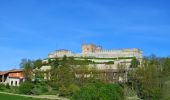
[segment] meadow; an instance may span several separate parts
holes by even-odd
[[[16,95],[12,95],[0,93],[0,100],[47,100],[45,99],[41,99],[29,97],[18,96]]]

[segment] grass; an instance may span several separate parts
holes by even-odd
[[[0,99],[3,100],[48,100],[46,99],[41,99],[29,97],[18,96],[16,95],[12,95],[0,93]]]

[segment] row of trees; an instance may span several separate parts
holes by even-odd
[[[143,61],[142,65],[134,70],[130,72],[129,73],[129,86],[136,91],[139,97],[145,100],[164,100],[169,98],[170,100],[170,95],[166,95],[168,94],[164,91],[168,91],[167,85],[169,85],[170,87],[170,84],[166,84],[167,81],[169,81],[170,73],[170,58],[159,58],[155,56],[149,56],[151,57],[146,57]]]
[[[140,64],[138,60],[134,58],[131,63],[131,64],[130,68],[133,69],[128,72],[128,83],[124,83],[126,84],[131,88],[136,91],[137,95],[141,98],[145,100],[153,100],[170,99],[170,96],[168,92],[170,91],[170,79],[170,58],[160,58],[153,56],[149,56],[151,57],[145,57],[142,64]],[[56,59],[50,60],[48,61],[52,68],[49,72],[51,77],[50,81],[46,83],[49,84],[49,82],[51,86],[56,89],[60,96],[72,96],[76,94],[77,95],[77,91],[81,91],[85,88],[81,88],[87,84],[92,83],[96,83],[101,82],[104,84],[103,82],[107,82],[106,79],[110,77],[113,77],[110,73],[108,77],[106,76],[102,77],[101,73],[97,70],[94,68],[90,68],[85,65],[87,65],[89,61],[77,61],[73,59],[75,58],[66,57],[66,56],[61,59]],[[39,69],[42,65],[42,61],[40,60],[33,61],[25,59],[23,60],[22,61],[21,66],[24,70],[26,81],[31,81],[33,78],[33,74],[35,74],[35,79],[37,79],[43,76],[41,72],[37,71],[33,71],[33,69]],[[125,66],[121,65],[119,65],[119,70],[118,77],[124,75],[124,70]],[[80,96],[78,96],[74,96],[76,98]],[[98,91],[97,88],[96,91]]]
[[[98,98],[110,98],[107,100],[122,100],[123,96],[123,91],[122,87],[117,84],[114,84],[104,83],[103,78],[105,77],[99,77],[99,72],[98,70],[94,68],[90,68],[85,65],[87,65],[89,61],[85,60],[86,61],[77,61],[73,59],[75,58],[63,56],[63,58],[49,59],[48,64],[49,65],[51,66],[51,70],[49,71],[50,75],[50,80],[49,80],[45,83],[47,84],[46,86],[50,87],[54,90],[60,95],[58,96],[63,96],[68,97],[74,100],[94,100]],[[32,82],[33,76],[33,74],[35,74],[34,79],[36,79],[40,77],[41,76],[41,72],[34,70],[40,68],[39,66],[42,65],[41,61],[39,60],[34,61],[28,60],[24,59],[26,60],[22,60],[21,66],[24,70],[25,77],[27,82],[23,83],[20,87],[22,88],[20,90],[27,93],[28,94],[35,92],[31,90],[35,90],[37,86],[33,86]],[[93,95],[91,95],[91,88],[94,92]],[[28,92],[26,87],[29,87],[29,91]],[[100,85],[103,88],[99,89]],[[86,98],[81,96],[85,96],[86,94]],[[93,96],[96,95],[95,99]],[[119,93],[116,92],[119,91]]]

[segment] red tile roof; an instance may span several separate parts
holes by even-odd
[[[0,75],[3,75],[9,73],[6,71],[2,72],[0,72]]]
[[[22,72],[24,70],[20,69],[11,69],[13,70],[5,71],[0,71],[0,75],[4,75],[9,73],[18,72]]]

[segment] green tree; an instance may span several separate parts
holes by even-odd
[[[33,61],[32,61],[28,59],[22,59],[20,65],[20,66],[23,70],[24,76],[26,81],[31,81],[33,78],[33,69],[34,65]]]
[[[133,84],[136,86],[134,86],[137,92],[140,97],[145,99],[148,100],[148,99],[155,100],[159,100],[161,97],[162,84],[163,84],[161,80],[162,76],[160,75],[162,74],[160,69],[161,69],[158,63],[159,62],[154,59],[147,59],[144,64],[140,67],[139,67],[131,73],[131,75],[133,79]]]
[[[134,57],[131,62],[130,68],[137,68],[139,66],[140,62]]]
[[[166,58],[164,61],[163,68],[164,73],[166,76],[170,76],[170,58]]]
[[[36,69],[38,69],[42,67],[42,60],[40,59],[38,59],[33,62],[34,64],[34,69],[38,68]]]
[[[72,66],[69,62],[69,59],[65,56],[61,59],[56,59],[49,64],[52,66],[51,73],[51,81],[56,82],[59,87],[59,92],[60,94],[58,95],[66,96],[68,93],[68,89],[71,83],[72,85],[74,82],[75,77],[74,72]]]

